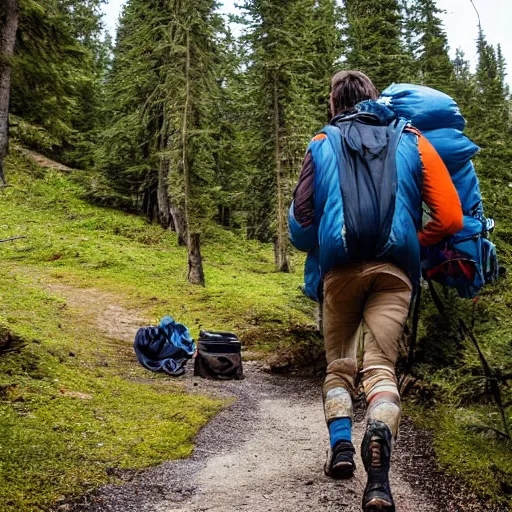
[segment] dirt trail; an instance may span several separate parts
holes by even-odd
[[[270,376],[260,371],[258,363],[248,362],[246,366],[246,379],[242,382],[206,383],[187,376],[187,384],[196,383],[200,392],[210,391],[216,394],[235,395],[238,399],[231,407],[219,415],[198,435],[195,453],[190,459],[166,463],[139,474],[126,475],[127,481],[120,485],[106,487],[77,506],[76,510],[143,512],[222,512],[241,511],[254,512],[359,511],[366,476],[359,455],[356,476],[350,481],[332,481],[324,476],[323,469],[328,441],[318,384],[310,380]],[[415,491],[401,473],[395,470],[391,477],[398,511],[444,511],[425,496]],[[355,442],[359,445],[363,432],[363,422],[355,425]],[[395,462],[403,456],[399,444],[395,453]]]
[[[233,405],[222,412],[197,436],[195,453],[189,459],[168,462],[142,472],[125,472],[120,474],[122,484],[106,486],[65,510],[104,512],[230,512],[239,511],[254,512],[359,511],[365,480],[363,465],[358,453],[356,476],[348,481],[333,481],[324,476],[323,469],[328,441],[327,430],[324,423],[319,382],[307,379],[270,375],[262,371],[260,362],[248,361],[245,365],[246,379],[242,381],[214,382],[195,378],[189,373],[180,380],[189,391],[236,398]],[[466,492],[458,490],[434,469],[431,443],[413,430],[406,420],[402,433],[393,455],[392,487],[398,511],[422,512],[475,511],[487,510]],[[111,337],[131,341],[137,327],[136,312],[126,310],[113,303],[114,297],[97,290],[74,289],[68,286],[51,286],[52,291],[65,297],[71,305],[81,308],[96,327]],[[355,444],[359,447],[363,434],[364,422],[362,417],[356,422],[354,432]],[[124,327],[119,330],[119,321]],[[115,312],[114,322],[111,316]]]
[[[68,285],[58,284],[52,284],[47,287],[51,293],[65,297],[68,305],[79,310],[83,319],[111,338],[129,342],[133,342],[135,334],[138,328],[145,324],[138,310],[128,309],[117,304],[118,297],[100,290],[77,288]]]

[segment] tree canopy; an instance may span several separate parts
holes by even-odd
[[[336,70],[355,68],[368,74],[380,90],[394,82],[409,81],[438,88],[456,97],[467,119],[469,132],[490,156],[510,150],[510,92],[506,83],[507,70],[501,47],[489,44],[481,27],[478,31],[476,72],[459,49],[452,61],[439,7],[434,0],[347,0],[341,4],[333,0],[244,0],[236,16],[225,20],[217,12],[214,0],[128,0],[121,16],[115,47],[105,33],[101,13],[102,0],[18,0],[19,21],[13,59],[7,61],[12,72],[10,111],[10,135],[23,144],[93,173],[89,196],[97,201],[142,213],[166,229],[177,230],[179,241],[199,256],[199,237],[208,237],[208,227],[215,222],[246,237],[274,244],[277,269],[289,269],[286,216],[288,201],[309,139],[328,119],[329,81]],[[235,37],[231,22],[238,23]]]

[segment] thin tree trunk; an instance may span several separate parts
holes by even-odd
[[[222,205],[218,205],[218,223],[222,226],[226,227],[230,227],[231,225],[231,208],[227,206]]]
[[[158,216],[159,224],[166,229],[172,224],[172,220],[170,208],[168,179],[169,175],[169,160],[166,156],[162,155],[160,159],[158,171],[157,196],[158,210]],[[165,118],[164,120],[161,129],[159,144],[159,149],[161,152],[167,149],[167,133]]]
[[[278,87],[276,74],[274,71],[274,84],[273,93],[274,99],[274,131],[275,153],[276,178],[277,194],[277,238],[275,242],[275,258],[277,270],[283,272],[289,272],[289,265],[287,251],[287,239],[282,182],[281,160],[280,141],[280,124],[278,94]]]
[[[171,203],[169,195],[168,176],[169,178],[169,160],[163,156],[159,165],[158,178],[157,194],[158,216],[159,223],[163,228],[177,231],[175,220],[171,211]]]
[[[190,96],[190,32],[187,28],[186,39],[186,57],[185,80],[186,85],[185,94],[185,101],[182,131],[182,151],[184,188],[185,196],[184,200],[185,204],[184,211],[187,241],[188,259],[188,268],[187,277],[190,283],[205,286],[205,281],[201,255],[200,252],[200,235],[197,233],[192,233],[192,227],[190,223],[189,209],[190,193],[190,180],[187,149],[188,135],[188,115]]]
[[[17,0],[0,0],[0,181],[6,185],[3,168],[3,162],[8,150],[9,103],[10,99],[10,93],[12,62],[18,26],[18,5]]]
[[[185,216],[183,209],[179,207],[174,206],[171,201],[170,211],[172,218],[173,224],[176,232],[178,236],[178,246],[187,246],[187,231],[188,233]]]
[[[153,184],[143,185],[142,203],[141,207],[143,212],[147,217],[149,222],[152,223],[154,219],[158,219],[157,194],[157,189]]]
[[[187,278],[190,283],[205,286],[205,279],[202,262],[202,258],[200,250],[200,234],[196,233],[190,235],[189,239],[188,254],[188,271]]]

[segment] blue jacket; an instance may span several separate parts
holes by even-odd
[[[418,233],[422,228],[422,201],[426,202],[432,212],[432,219],[423,229],[424,245],[433,244],[462,228],[462,213],[458,196],[445,166],[433,148],[419,132],[397,117],[389,108],[375,101],[364,101],[348,116],[338,116],[315,137],[308,146],[304,165],[289,213],[289,233],[291,242],[297,249],[308,252],[305,268],[305,294],[315,300],[322,301],[323,278],[328,271],[349,261],[367,260],[391,262],[406,271],[416,284],[420,276],[420,251]]]

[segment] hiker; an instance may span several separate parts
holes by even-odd
[[[382,103],[378,102],[379,93],[369,78],[358,71],[342,71],[332,77],[330,103],[332,121],[310,142],[289,212],[290,239],[296,248],[308,252],[305,268],[305,294],[322,304],[324,342],[328,367],[323,388],[324,410],[330,436],[331,450],[325,468],[326,475],[338,479],[352,477],[355,469],[354,457],[355,451],[351,437],[353,418],[353,400],[359,375],[367,400],[367,422],[361,453],[368,478],[363,498],[363,511],[395,510],[388,477],[392,444],[397,436],[401,414],[400,399],[395,372],[399,343],[408,314],[413,288],[420,283],[420,247],[435,244],[462,228],[463,217],[459,198],[444,163],[426,138]],[[422,228],[422,201],[429,207],[431,220]],[[358,350],[360,338],[362,342],[362,360],[358,366]]]

